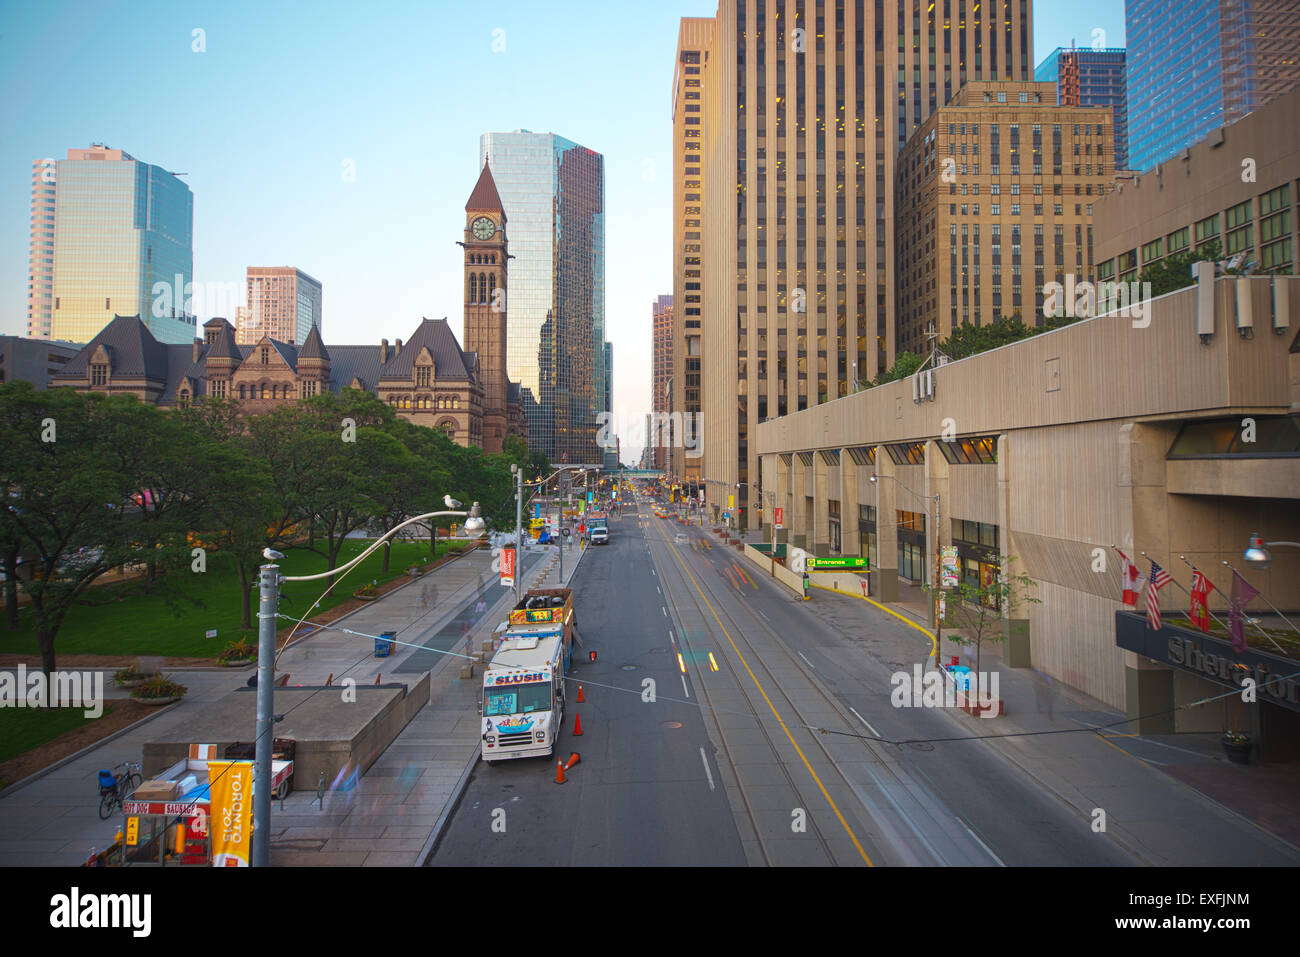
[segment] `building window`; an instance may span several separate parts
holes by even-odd
[[[94,364],[91,368],[91,386],[105,386],[107,381],[108,366],[105,364]]]

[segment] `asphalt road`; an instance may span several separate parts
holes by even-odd
[[[609,544],[588,551],[573,582],[581,638],[573,682],[583,684],[585,703],[574,705],[585,733],[574,737],[571,712],[557,754],[582,756],[564,784],[555,784],[555,758],[477,764],[433,860],[432,865],[808,865],[1129,866],[1140,863],[1114,839],[1092,832],[1089,820],[1036,783],[991,743],[971,739],[971,718],[942,709],[893,707],[890,674],[925,658],[918,632],[888,616],[863,616],[861,602],[819,592],[816,613],[706,532],[653,516],[646,506],[612,523]],[[1236,829],[1239,824],[1206,820],[1209,831]]]
[[[678,865],[744,865],[747,859],[724,791],[711,788],[703,756],[712,750],[702,711],[686,694],[669,635],[672,625],[663,609],[662,589],[648,559],[646,538],[636,519],[626,511],[611,523],[609,544],[590,548],[574,576],[575,618],[583,643],[575,655],[564,734],[556,753],[566,760],[573,751],[581,755],[562,786],[555,783],[555,759],[526,759],[476,764],[465,793],[430,864],[435,866]],[[583,735],[573,736],[574,713],[581,717]],[[583,686],[584,703],[575,704],[577,683]],[[654,701],[650,697],[646,680],[653,681]]]

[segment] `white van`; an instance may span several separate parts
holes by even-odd
[[[598,526],[591,529],[589,535],[589,539],[592,544],[608,544],[608,531],[606,527],[602,526]]]

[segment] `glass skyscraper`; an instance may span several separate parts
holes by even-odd
[[[1127,136],[1126,53],[1123,48],[1092,49],[1057,48],[1036,68],[1034,78],[1037,82],[1052,82],[1057,84],[1057,105],[1083,107],[1102,106],[1111,108],[1114,119],[1114,170],[1128,169]]]
[[[1134,170],[1147,171],[1222,126],[1230,124],[1296,85],[1300,75],[1300,4],[1286,0],[1126,0],[1127,80],[1129,111],[1129,164]]]
[[[489,162],[508,222],[510,262],[507,305],[507,375],[521,384],[530,448],[546,453],[553,463],[602,463],[603,450],[597,447],[598,415],[606,406],[606,371],[604,338],[604,201],[603,156],[555,134],[521,131],[481,134],[479,164]]]
[[[57,162],[55,182],[52,337],[75,342],[88,342],[116,316],[139,316],[157,340],[164,343],[189,343],[196,337],[196,325],[188,304],[186,290],[192,280],[193,196],[188,186],[177,177],[159,167],[140,162],[124,152],[96,145],[88,149],[70,149],[67,159]]]

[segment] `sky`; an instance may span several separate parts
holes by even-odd
[[[477,178],[480,133],[521,129],[560,134],[605,156],[606,336],[613,344],[615,421],[639,422],[650,407],[651,302],[672,290],[671,97],[678,19],[716,14],[717,0],[664,3],[498,0],[489,6],[435,1],[354,3],[227,0],[220,2],[76,0],[2,1],[0,18],[0,334],[25,335],[31,162],[99,142],[184,176],[194,195],[194,282],[243,284],[247,265],[294,265],[323,282],[323,331],[326,344],[407,339],[422,317],[446,317],[459,336],[462,324],[461,249],[465,202]],[[1038,0],[1034,5],[1034,65],[1057,46],[1091,46],[1098,28],[1105,46],[1124,46],[1124,0]],[[623,461],[635,462],[640,450],[624,445]]]

